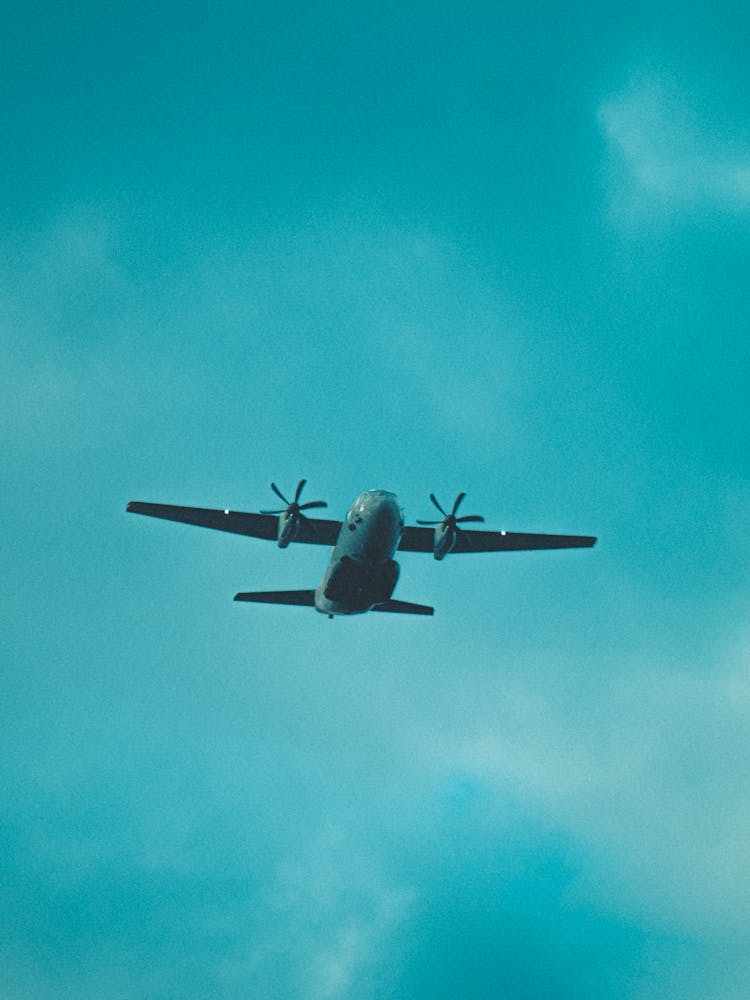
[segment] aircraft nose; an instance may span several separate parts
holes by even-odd
[[[400,526],[401,518],[401,513],[400,506],[396,497],[393,494],[383,493],[382,494],[373,496],[371,502],[371,508],[372,514],[376,517],[379,524],[384,528],[393,529]]]

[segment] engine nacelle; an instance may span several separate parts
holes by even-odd
[[[271,483],[272,490],[286,506],[282,509],[270,510],[260,510],[262,515],[278,515],[277,532],[277,544],[279,548],[285,548],[296,538],[299,528],[299,520],[306,516],[301,512],[309,509],[326,507],[327,503],[323,501],[313,501],[302,504],[299,503],[300,496],[307,480],[301,479],[298,484],[292,501],[288,500],[279,489],[275,483]]]
[[[468,515],[457,517],[457,512],[466,494],[462,492],[457,496],[450,513],[446,512],[433,493],[430,494],[430,500],[443,516],[441,521],[427,520],[418,520],[417,523],[421,525],[435,525],[433,555],[436,560],[441,560],[454,549],[458,536],[458,532],[464,530],[458,526],[464,522],[483,522],[484,518],[480,515]],[[465,541],[470,542],[467,535]]]
[[[279,548],[286,548],[294,539],[298,532],[300,515],[296,513],[292,513],[288,511],[283,511],[278,518],[278,527],[277,544]]]
[[[435,560],[441,560],[454,548],[456,540],[456,527],[442,522],[435,527],[434,536],[435,536],[433,556]]]

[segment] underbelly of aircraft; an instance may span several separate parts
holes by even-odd
[[[315,595],[315,607],[321,612],[331,614],[353,614],[364,613],[376,605],[389,599],[395,587],[399,573],[399,565],[392,559],[375,562],[358,561],[345,554],[330,570]]]

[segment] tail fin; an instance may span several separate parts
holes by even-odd
[[[249,592],[237,593],[233,599],[236,601],[305,606],[314,607],[314,598],[315,590],[310,590],[259,592]]]
[[[434,608],[418,604],[394,600],[388,600],[372,607],[372,611],[414,614],[423,615],[434,615]]]

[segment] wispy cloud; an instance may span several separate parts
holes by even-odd
[[[162,358],[135,346],[148,339],[145,331],[158,327],[158,308],[149,302],[122,262],[123,248],[116,222],[104,211],[83,207],[60,216],[44,231],[19,244],[3,241],[4,262],[0,270],[0,384],[5,402],[1,424],[4,443],[45,455],[70,452],[97,433],[110,439],[153,393],[174,396],[186,390],[185,381],[173,365],[167,370]]]
[[[263,899],[254,901],[255,920],[259,928],[246,957],[235,957],[225,962],[220,977],[227,983],[252,981],[261,995],[267,983],[274,982],[280,995],[309,997],[313,1000],[340,1000],[373,995],[377,968],[392,945],[392,938],[408,920],[414,899],[411,888],[390,884],[379,870],[377,859],[353,844],[343,830],[329,823],[311,839],[306,851],[281,861]]]
[[[748,839],[737,834],[747,826],[750,804],[741,773],[749,728],[746,632],[697,672],[677,663],[667,666],[648,656],[641,664],[623,661],[620,673],[609,673],[606,680],[566,692],[555,678],[575,676],[576,665],[545,666],[545,691],[522,678],[503,677],[494,696],[486,691],[482,706],[473,704],[471,732],[441,720],[441,741],[425,729],[425,745],[431,745],[452,773],[467,775],[501,796],[515,789],[520,798],[532,799],[553,827],[565,829],[583,849],[587,861],[575,894],[600,906],[616,908],[643,923],[702,938],[742,939],[750,907],[750,883],[745,876],[750,858]]]
[[[750,215],[750,149],[733,140],[726,127],[706,114],[699,114],[674,86],[654,76],[635,76],[624,90],[605,99],[598,108],[598,121],[607,143],[608,154],[607,171],[611,216],[617,224],[625,226],[650,218],[665,219],[676,215],[715,212]]]

